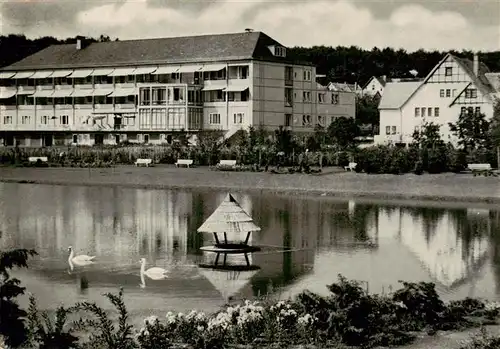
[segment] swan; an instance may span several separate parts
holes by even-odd
[[[141,257],[140,262],[141,266],[140,270],[141,282],[141,287],[146,287],[144,275],[145,277],[145,275],[149,277],[150,279],[155,280],[162,280],[167,278],[168,276],[168,272],[166,269],[158,267],[153,267],[146,270],[145,268],[146,266],[146,259]]]
[[[94,263],[93,258],[94,260],[95,256],[82,255],[74,256],[74,251],[71,245],[70,247],[69,245],[68,250],[69,252],[70,250],[70,254],[68,258],[68,262],[71,270],[73,270],[74,266],[74,265],[79,266],[83,266],[87,265],[92,264]]]

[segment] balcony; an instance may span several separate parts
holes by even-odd
[[[136,105],[133,103],[126,103],[122,104],[115,104],[115,109],[118,110],[134,110],[136,109]]]

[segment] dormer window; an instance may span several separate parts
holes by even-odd
[[[286,48],[282,46],[274,45],[273,46],[269,46],[269,48],[273,54],[274,56],[281,57],[286,57]]]

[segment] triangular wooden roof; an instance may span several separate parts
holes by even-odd
[[[253,220],[243,209],[230,193],[228,194],[220,205],[204,223],[198,228],[198,232],[203,233],[222,233],[226,232],[228,234],[254,232],[259,231],[262,229],[256,225]]]

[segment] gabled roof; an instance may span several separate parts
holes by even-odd
[[[273,45],[282,45],[262,32],[244,32],[242,33],[207,35],[150,39],[132,40],[92,43],[80,50],[76,50],[76,44],[67,44],[50,46],[9,66],[0,69],[1,70],[17,70],[79,68],[130,66],[153,64],[186,63],[197,63],[217,61],[245,60],[249,59],[290,62],[290,58],[277,57],[273,55],[269,47]]]
[[[253,220],[243,209],[234,198],[231,194],[228,194],[219,206],[198,229],[198,232],[203,233],[222,233],[226,232],[228,234],[254,232],[259,231],[262,229],[256,225]]]
[[[373,79],[377,80],[384,88],[387,82],[383,77],[372,76],[368,81],[362,88],[363,89],[364,89],[370,84]]]
[[[479,73],[477,78],[473,72],[473,63],[470,59],[459,58],[455,56],[450,53],[448,53],[429,73],[423,81],[418,82],[419,84],[407,97],[406,99],[398,108],[402,107],[418,90],[421,86],[425,84],[440,66],[449,58],[455,60],[460,66],[470,77],[474,84],[486,97],[491,99],[494,92],[493,88],[490,84],[485,74],[489,72],[488,67],[484,63],[480,63],[479,68]],[[385,107],[381,109],[394,109],[392,108],[385,108]],[[386,93],[384,89],[384,97]]]
[[[381,98],[378,109],[397,109],[401,108],[408,99],[418,88],[423,82],[417,81],[405,81],[403,82],[388,82],[384,88],[384,92]]]

